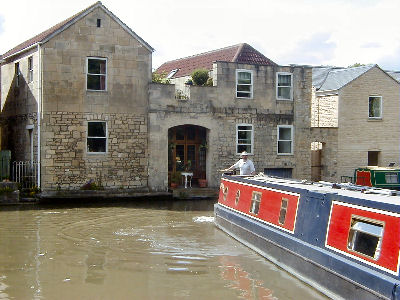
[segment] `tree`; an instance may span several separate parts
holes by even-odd
[[[348,68],[356,67],[365,66],[365,64],[358,63],[354,63],[353,65],[348,66]]]
[[[208,70],[204,69],[198,69],[194,71],[193,72],[191,75],[193,81],[195,85],[197,85],[202,86],[206,84],[209,77],[208,72]]]

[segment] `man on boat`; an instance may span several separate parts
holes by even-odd
[[[248,153],[245,151],[244,150],[241,154],[241,159],[235,163],[235,164],[228,168],[224,170],[221,171],[225,172],[230,171],[236,169],[240,169],[240,175],[254,175],[255,173],[255,168],[253,162],[249,159],[248,158]]]

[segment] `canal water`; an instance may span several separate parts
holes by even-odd
[[[0,299],[325,299],[322,295],[272,264],[251,250],[228,236],[213,225],[213,200],[175,201],[144,200],[126,203],[103,203],[63,205],[32,205],[0,207]]]

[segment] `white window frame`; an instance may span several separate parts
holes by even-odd
[[[277,146],[276,144],[277,155],[293,155],[294,141],[294,129],[293,125],[278,125],[277,128]],[[281,128],[290,128],[291,130],[291,149],[290,153],[279,153],[279,142],[282,141],[290,141],[288,140],[281,140],[279,134],[280,130],[279,129]]]
[[[254,128],[253,124],[241,123],[240,124],[236,124],[236,147],[235,151],[237,155],[240,155],[242,153],[237,152],[238,146],[239,145],[238,142],[239,139],[238,134],[239,130],[239,126],[251,126],[251,144],[250,143],[251,148],[251,152],[248,152],[249,155],[252,155],[254,151]],[[250,130],[240,130],[243,131],[250,131]],[[248,145],[247,143],[246,145]]]
[[[383,105],[382,96],[376,95],[370,95],[368,98],[368,118],[374,120],[378,120],[382,119],[383,115]],[[378,117],[370,117],[370,111],[369,106],[370,108],[369,101],[370,103],[370,98],[380,98],[380,116]]]
[[[29,56],[31,57],[28,57],[28,83],[32,82],[33,80],[33,56]]]
[[[278,100],[289,101],[293,101],[293,73],[287,72],[277,72],[276,75],[276,99]],[[290,87],[290,98],[283,98],[278,96],[278,89],[279,75],[290,75],[291,79],[291,85],[289,86],[279,86],[282,87]]]
[[[86,153],[90,155],[107,154],[108,152],[108,122],[104,120],[92,120],[87,122],[86,133]],[[89,137],[89,123],[99,123],[97,122],[101,122],[106,124],[106,131],[105,135],[106,145],[105,147],[106,151],[104,152],[92,152],[88,151],[88,139],[91,138],[95,138],[104,139],[104,137]]]
[[[253,82],[254,84],[253,77],[253,72],[252,70],[240,69],[236,69],[236,77],[235,81],[236,85],[235,84],[236,90],[235,94],[236,98],[241,99],[253,99]],[[238,90],[238,73],[240,73],[243,72],[250,73],[251,75],[251,84],[239,84],[242,85],[246,85],[250,86],[250,96],[248,97],[239,97],[237,96]]]
[[[108,84],[107,85],[108,73],[108,59],[103,57],[87,57],[86,60],[86,84],[85,84],[87,92],[88,91],[103,92],[107,92]],[[88,63],[89,59],[98,60],[104,60],[106,63],[105,83],[105,89],[103,90],[98,90],[88,89],[87,86],[87,81],[88,75],[93,75],[104,76],[104,74],[93,74],[88,72]]]

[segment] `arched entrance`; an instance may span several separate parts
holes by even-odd
[[[206,179],[206,164],[207,142],[207,129],[203,127],[194,125],[183,125],[179,126],[173,127],[168,130],[168,173],[170,179],[173,172],[178,172],[189,171],[193,172],[193,182],[196,183],[198,179]]]

